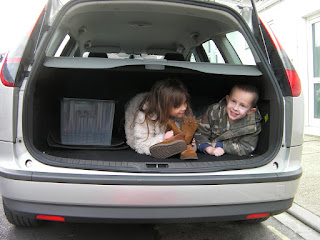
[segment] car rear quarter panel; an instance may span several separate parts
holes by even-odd
[[[0,115],[0,141],[11,142],[15,141],[14,140],[14,127],[16,124],[16,116],[14,113],[14,109],[16,110],[17,109],[14,103],[14,96],[16,92],[16,89],[12,87],[7,87],[0,83]]]
[[[285,111],[285,126],[286,130],[285,135],[286,146],[288,147],[293,146],[297,146],[302,145],[303,141],[304,127],[304,98],[303,93],[298,97],[285,97],[285,106],[286,104]]]

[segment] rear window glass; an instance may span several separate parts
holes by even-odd
[[[85,52],[82,57],[86,58],[87,57],[93,57],[115,59],[131,59],[150,60],[155,60],[164,59],[164,55],[143,54],[134,54],[118,53],[114,53],[96,52]]]
[[[241,33],[237,31],[236,31],[226,34],[226,36],[227,38],[233,47],[236,52],[242,63],[242,64],[249,65],[255,65],[255,61],[251,51],[249,47],[247,42]]]
[[[68,35],[67,34],[61,43],[59,47],[54,56],[56,57],[60,57],[62,52],[65,48],[70,39],[70,36]]]
[[[216,36],[209,40],[205,42],[191,53],[190,62],[208,62],[216,64],[228,64],[251,65],[256,65],[255,60],[252,52],[247,42],[243,36],[239,31],[235,31],[225,34]]]
[[[202,44],[203,47],[208,57],[209,62],[212,63],[225,63],[225,61],[222,56],[219,50],[216,45],[213,41],[214,40],[210,40]]]
[[[215,40],[211,39],[201,44],[198,48],[202,48],[202,57],[198,50],[190,53],[190,59],[185,59],[183,55],[178,53],[157,54],[148,54],[144,53],[138,54],[129,54],[121,52],[105,51],[97,51],[89,52],[87,51],[79,55],[77,50],[79,50],[75,39],[71,38],[68,34],[63,38],[53,54],[54,57],[61,57],[65,56],[86,58],[90,57],[116,59],[129,59],[152,60],[171,60],[197,62],[207,62],[217,64],[233,64],[254,65],[256,64],[251,50],[247,42],[241,33],[237,31],[234,31],[221,36],[215,37]],[[167,58],[167,54],[168,54],[172,57]]]

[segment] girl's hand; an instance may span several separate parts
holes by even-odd
[[[173,130],[169,130],[171,131],[166,132],[164,136],[163,140],[165,140],[174,136]]]
[[[196,144],[195,139],[194,137],[191,143],[191,145],[193,148]]]

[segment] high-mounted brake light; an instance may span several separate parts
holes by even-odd
[[[45,215],[38,215],[37,214],[36,219],[41,220],[57,221],[63,222],[65,221],[64,217],[59,216]]]
[[[279,55],[285,69],[285,71],[289,84],[291,92],[291,97],[296,97],[300,96],[301,92],[301,82],[299,77],[295,69],[279,41],[271,29],[270,29],[260,20],[264,28],[272,40],[273,44],[278,52]]]
[[[246,219],[251,219],[262,218],[270,216],[270,213],[258,213],[256,214],[252,214],[247,216]]]

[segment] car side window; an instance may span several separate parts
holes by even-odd
[[[54,56],[55,57],[59,57],[61,56],[63,51],[70,40],[70,36],[67,34],[61,43]]]
[[[234,49],[241,61],[243,65],[254,65],[256,64],[252,53],[249,47],[247,42],[243,36],[239,31],[235,31],[226,34],[226,37]]]
[[[246,40],[242,34],[238,31],[234,31],[223,35],[218,35],[207,41],[203,43],[198,47],[193,50],[189,58],[190,62],[208,62],[218,64],[231,64],[252,65],[256,64],[253,54]]]
[[[188,61],[192,62],[196,62],[196,59],[194,53],[191,53],[190,58],[190,60]]]
[[[210,40],[202,44],[202,46],[204,49],[208,57],[210,63],[225,63],[225,61],[222,56],[222,55],[216,45],[213,40]]]

